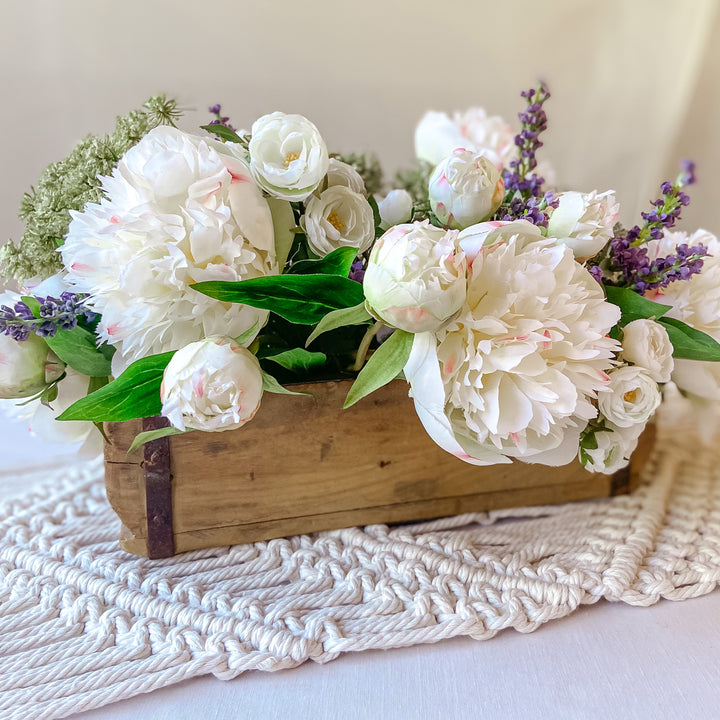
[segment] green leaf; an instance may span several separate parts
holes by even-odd
[[[404,367],[409,357],[413,342],[414,334],[400,330],[395,330],[391,336],[375,351],[361,371],[349,391],[344,404],[344,408],[348,408],[367,395],[373,392],[393,380]]]
[[[100,377],[90,377],[88,385],[88,389],[87,394],[90,394],[103,387],[109,383],[109,380],[108,376],[104,376]]]
[[[343,308],[332,311],[323,317],[309,336],[305,344],[306,347],[319,336],[324,333],[344,326],[364,324],[373,319],[367,310],[364,302],[350,308]]]
[[[45,388],[45,389],[40,396],[40,400],[41,404],[52,409],[50,403],[56,400],[58,395],[58,384],[59,383],[55,382]]]
[[[659,321],[667,331],[674,348],[673,357],[684,359],[707,361],[720,361],[720,344],[709,335],[691,327],[682,321],[672,318],[663,317]]]
[[[111,375],[111,359],[114,349],[106,345],[98,348],[96,344],[96,335],[81,326],[77,326],[71,330],[58,330],[55,336],[45,338],[50,349],[66,364],[81,374],[97,377],[107,376]]]
[[[272,393],[292,395],[312,397],[311,393],[300,392],[296,392],[289,390],[281,385],[273,376],[263,371],[262,378],[262,382],[263,390]]]
[[[154,430],[142,432],[136,436],[127,451],[127,454],[130,455],[146,443],[161,438],[178,434],[183,434],[185,431],[179,429],[171,426]]]
[[[161,410],[160,387],[164,370],[174,353],[172,351],[143,358],[130,365],[118,378],[91,394],[77,401],[56,419],[61,420],[83,420],[95,422],[116,422],[158,415]]]
[[[291,371],[306,371],[325,364],[327,358],[325,354],[321,352],[310,352],[302,348],[296,348],[266,357],[264,359],[272,361]]]
[[[238,345],[245,346],[246,342],[252,339],[256,336],[259,331],[259,322],[256,320],[253,326],[234,339]]]
[[[620,308],[622,313],[620,325],[625,325],[635,320],[649,318],[656,319],[665,315],[671,308],[671,306],[657,303],[649,300],[645,298],[629,288],[621,288],[610,286],[605,287],[607,300]]]
[[[356,305],[365,300],[361,284],[344,277],[312,274],[310,275],[285,275],[256,278],[237,282],[211,281],[201,282],[191,286],[196,290],[221,301],[244,303],[253,307],[270,310],[294,323],[303,324],[315,324],[330,311]]]
[[[199,127],[227,142],[239,143],[243,142],[242,138],[234,131],[224,125],[216,124],[207,124]]]
[[[375,237],[377,238],[381,237],[384,231],[381,227],[381,223],[382,221],[377,201],[373,195],[368,196],[368,202],[370,205],[373,213],[375,232]]]
[[[26,305],[36,319],[40,317],[40,304],[38,300],[34,297],[30,296],[21,296],[20,300]]]
[[[317,260],[313,259],[300,260],[292,265],[288,274],[304,275],[315,274],[336,275],[347,279],[350,272],[352,264],[357,256],[357,249],[350,247],[343,247],[333,251],[323,258]]]

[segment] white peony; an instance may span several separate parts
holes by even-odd
[[[614,235],[613,230],[619,216],[619,205],[616,201],[614,191],[607,191],[600,194],[593,190],[590,194],[571,191],[558,193],[559,205],[550,216],[548,223],[548,236],[555,238],[572,249],[576,259],[587,259],[597,254]]]
[[[597,413],[594,401],[609,379],[607,374],[620,343],[606,336],[619,319],[620,309],[606,302],[601,287],[583,267],[574,261],[571,251],[541,236],[539,230],[528,222],[514,222],[486,232],[484,245],[478,248],[468,272],[467,298],[457,317],[436,333],[416,334],[405,374],[411,385],[416,410],[427,431],[440,446],[474,465],[508,462],[510,457],[553,465],[567,464],[577,455],[579,434]],[[474,230],[482,236],[486,229],[479,226]]]
[[[611,475],[627,466],[630,462],[630,458],[637,446],[640,435],[645,426],[644,424],[636,424],[626,428],[619,427],[606,420],[603,428],[594,432],[597,448],[587,448],[579,453],[579,460],[588,471]]]
[[[708,334],[720,343],[720,242],[714,235],[702,229],[689,236],[683,232],[666,232],[662,239],[648,242],[648,256],[652,259],[674,254],[678,245],[686,244],[690,246],[701,244],[707,248],[710,256],[704,257],[702,271],[688,279],[673,282],[649,298],[660,303],[673,306],[666,316],[672,317]],[[675,358],[672,379],[681,390],[708,400],[720,401],[720,362],[708,362]]]
[[[117,375],[137,358],[180,348],[205,336],[222,333],[237,337],[257,323],[262,326],[269,313],[245,305],[222,303],[192,289],[193,283],[209,280],[235,281],[278,273],[271,211],[235,146],[186,134],[173,128],[159,127],[152,131],[122,157],[112,176],[101,178],[106,197],[98,204],[87,204],[83,213],[73,212],[68,236],[61,250],[68,278],[77,291],[91,294],[88,305],[103,316],[98,329],[100,338],[116,347],[112,373]]]
[[[611,422],[620,427],[629,427],[636,424],[643,424],[647,422],[661,403],[662,397],[657,383],[644,368],[635,365],[619,367],[609,372],[610,381],[607,386],[607,391],[600,394],[598,400],[598,406],[601,413]]]
[[[363,283],[363,289],[370,311],[393,327],[412,332],[434,331],[454,315],[463,304],[466,292],[466,260],[456,244],[457,232],[436,228],[425,222],[400,225],[394,227],[377,240],[371,252]]]
[[[325,190],[319,197],[313,195],[306,205],[304,224],[309,244],[314,253],[320,256],[324,256],[341,247],[351,247],[358,248],[358,255],[371,247],[375,236],[374,215],[371,207],[363,195],[341,185],[336,185]]]
[[[195,429],[206,431],[220,431],[238,428],[250,421],[258,410],[263,392],[262,371],[256,357],[229,337],[211,337],[190,344],[176,352],[165,369],[161,387],[162,415],[168,418],[172,425],[180,430]]]
[[[409,222],[412,218],[413,210],[413,199],[409,192],[403,189],[393,189],[384,198],[378,201],[378,209],[381,220],[380,226],[384,231],[394,226]]]
[[[445,113],[432,111],[425,114],[417,126],[415,133],[415,151],[418,158],[435,165],[455,150],[460,148],[474,151],[485,156],[502,171],[517,154],[514,142],[515,133],[510,125],[499,116],[488,116],[483,108],[471,108],[464,112],[455,112],[452,119]]]
[[[328,171],[329,159],[327,148],[316,126],[304,116],[277,112],[260,117],[253,125],[249,148],[252,174],[258,184],[272,196],[291,201],[305,200],[319,185]]]
[[[623,329],[622,348],[622,356],[625,361],[632,363],[645,369],[655,382],[664,383],[669,382],[673,368],[673,347],[666,330],[661,324],[649,319],[639,319],[626,324]]]
[[[499,170],[492,162],[482,155],[468,150],[457,149],[437,165],[429,180],[429,198],[432,210],[443,225],[455,229],[462,229],[485,220],[495,212],[501,203],[504,196],[505,187]]]
[[[350,165],[335,158],[330,158],[326,178],[325,186],[323,189],[334,186],[344,186],[367,197],[365,185],[363,180],[359,173]]]

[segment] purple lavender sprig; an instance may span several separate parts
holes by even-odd
[[[59,299],[49,296],[44,298],[40,297],[33,298],[37,305],[37,313],[39,317],[35,317],[30,307],[23,301],[16,302],[13,307],[5,305],[0,306],[0,333],[7,335],[18,341],[25,341],[32,332],[41,337],[54,337],[58,330],[71,330],[76,327],[79,319],[84,319],[88,322],[93,322],[97,317],[96,313],[84,306],[88,295],[63,292]]]
[[[690,161],[682,161],[682,171],[673,184],[666,180],[661,186],[662,197],[652,202],[653,209],[641,215],[645,222],[642,227],[636,225],[623,236],[616,237],[611,241],[609,251],[609,273],[604,273],[603,278],[604,283],[630,288],[640,293],[663,288],[674,281],[688,278],[701,271],[707,250],[702,244],[690,247],[686,244],[679,245],[671,255],[650,261],[646,245],[651,240],[661,240],[666,230],[673,228],[680,217],[682,207],[689,205],[690,197],[681,188],[695,183],[695,165]]]
[[[208,123],[210,125],[221,125],[233,131],[233,132],[237,132],[236,128],[230,124],[230,118],[227,116],[222,116],[221,111],[221,104],[216,104],[208,108],[208,112],[213,115],[215,115],[215,119]]]
[[[533,172],[537,166],[536,151],[544,145],[539,136],[547,129],[547,116],[542,105],[551,97],[546,85],[542,82],[538,88],[522,92],[521,96],[527,99],[527,107],[519,115],[522,130],[515,137],[515,144],[518,148],[519,157],[510,162],[509,167],[502,172],[506,190],[505,213],[503,220],[525,219],[539,226],[546,227],[549,213],[543,212],[549,207],[556,207],[557,203],[551,194],[542,192],[545,179]]]

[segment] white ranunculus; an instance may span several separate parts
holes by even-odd
[[[321,182],[328,171],[329,159],[327,148],[324,141],[315,125],[302,115],[286,114],[277,111],[259,118],[253,125],[249,148],[252,174],[258,184],[272,196],[291,201],[305,200]]]
[[[171,424],[180,430],[195,429],[206,431],[220,431],[238,428],[250,421],[258,410],[263,392],[262,371],[256,357],[229,337],[209,337],[186,346],[175,353],[165,369],[161,387],[162,415],[168,418]]]
[[[392,228],[376,241],[371,252],[363,283],[363,289],[370,312],[392,326],[410,332],[434,331],[456,314],[464,302],[466,291],[466,260],[456,244],[457,232],[435,228],[425,221],[421,223],[399,225]]]
[[[147,355],[175,350],[208,335],[227,334],[234,337],[265,321],[269,312],[238,303],[230,304],[209,298],[193,289],[193,284],[205,280],[236,281],[278,273],[272,213],[235,144],[200,138],[169,127],[156,127],[122,157],[112,175],[101,179],[106,197],[98,204],[87,204],[82,213],[73,212],[67,238],[60,251],[74,290],[92,295],[87,305],[101,315],[98,336],[118,349],[113,359],[113,372],[116,376],[132,362]]]
[[[615,199],[614,191],[607,191],[600,194],[593,190],[590,194],[571,191],[558,194],[559,204],[550,216],[548,223],[548,236],[555,238],[572,249],[576,259],[587,259],[597,254],[613,236],[613,229],[619,216],[619,205]]]
[[[457,149],[438,164],[429,180],[429,198],[432,210],[443,225],[456,229],[462,229],[485,220],[495,212],[501,203],[504,196],[505,187],[499,169],[485,157],[472,151]]]
[[[409,192],[403,189],[393,189],[384,198],[378,201],[378,208],[381,220],[381,229],[386,230],[394,226],[409,222],[411,220],[413,211],[413,199]]]
[[[443,448],[474,465],[507,462],[512,458],[552,465],[568,464],[577,454],[580,433],[597,413],[594,400],[609,382],[608,373],[620,344],[606,335],[619,319],[620,309],[606,301],[601,287],[584,267],[575,262],[570,250],[544,237],[528,222],[513,222],[489,228],[475,226],[467,239],[474,245],[474,235],[483,236],[469,267],[466,300],[458,315],[436,333],[416,333],[405,373],[412,389],[416,410],[428,433]]]
[[[644,368],[635,365],[616,368],[609,372],[609,381],[606,392],[599,393],[598,406],[601,413],[611,422],[620,427],[629,427],[636,424],[647,422],[660,404],[662,399],[657,383]]]
[[[642,422],[626,428],[617,426],[606,420],[604,424],[605,429],[595,431],[594,435],[598,448],[585,449],[586,456],[580,451],[579,460],[588,471],[611,475],[627,466],[631,456],[637,446],[640,435],[645,426]]]
[[[324,189],[335,186],[344,186],[367,197],[365,185],[363,180],[359,173],[350,165],[335,158],[330,158],[326,178],[326,183]]]
[[[417,126],[415,133],[415,151],[418,158],[435,165],[456,149],[461,148],[481,153],[502,170],[516,155],[515,134],[511,126],[498,116],[488,116],[483,108],[471,108],[464,112],[455,112],[452,119],[445,113],[432,111],[425,114]]]
[[[327,188],[320,196],[312,196],[306,206],[304,223],[309,245],[316,254],[324,256],[341,247],[353,247],[358,249],[358,255],[371,247],[375,235],[374,220],[372,208],[364,196],[342,185]]]
[[[669,382],[673,368],[673,346],[665,329],[661,324],[649,319],[638,319],[629,323],[623,328],[622,351],[622,356],[625,361],[632,363],[645,369],[655,382],[664,383]]]

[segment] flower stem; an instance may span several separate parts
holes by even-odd
[[[358,349],[352,371],[359,372],[364,365],[366,356],[370,345],[373,339],[381,328],[385,325],[382,321],[378,321],[370,326],[363,337]]]

